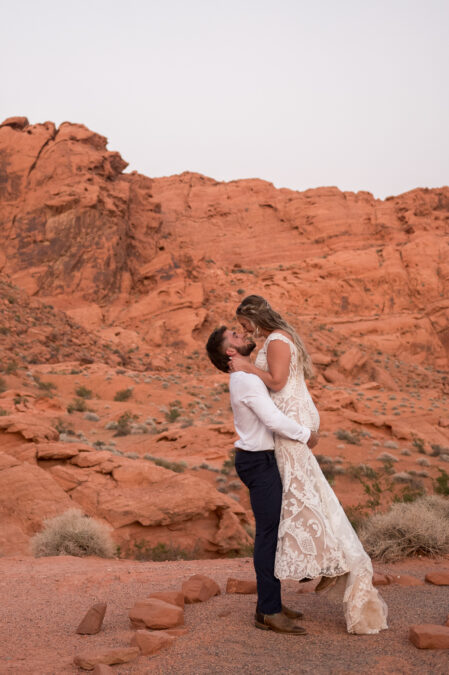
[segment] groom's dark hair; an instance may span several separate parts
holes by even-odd
[[[227,326],[223,325],[221,327],[214,330],[209,337],[206,346],[206,348],[209,358],[215,367],[223,372],[229,372],[229,365],[230,357],[224,352],[223,348],[224,334],[227,329]]]

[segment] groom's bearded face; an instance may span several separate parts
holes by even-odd
[[[243,356],[247,356],[250,355],[255,348],[256,347],[256,343],[251,340],[248,340],[246,344],[242,346],[235,347],[236,351]]]

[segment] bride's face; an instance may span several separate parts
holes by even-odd
[[[253,323],[247,318],[242,316],[237,316],[237,318],[239,322],[243,329],[245,335],[251,335],[255,332],[255,327]]]

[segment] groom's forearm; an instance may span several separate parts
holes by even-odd
[[[273,432],[279,434],[280,436],[306,444],[309,440],[311,432],[309,428],[299,424],[292,419],[286,416],[273,402],[268,395],[264,397],[256,395],[247,398],[245,402],[265,425]]]

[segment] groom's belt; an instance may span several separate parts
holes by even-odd
[[[274,453],[274,449],[258,450],[245,450],[237,447],[236,450],[236,452],[242,452],[248,454],[256,454],[260,452],[267,452]]]

